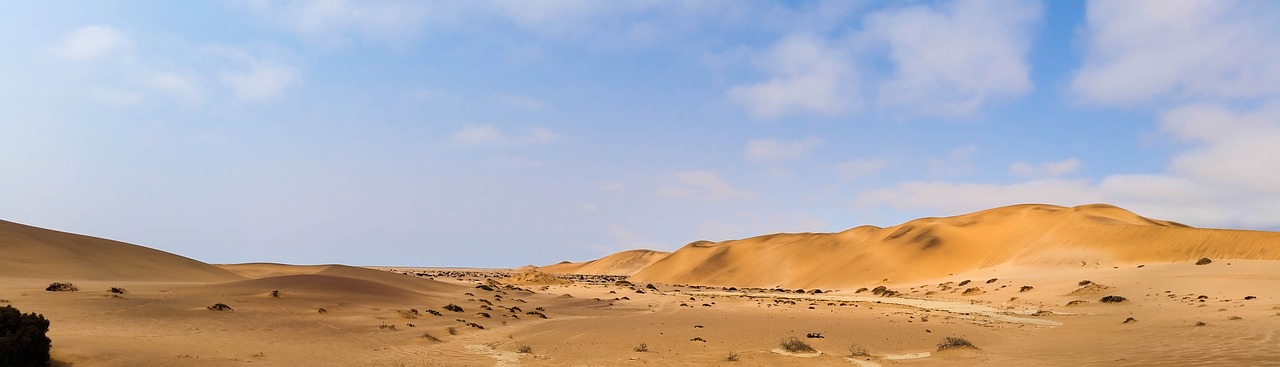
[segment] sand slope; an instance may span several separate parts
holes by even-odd
[[[575,263],[571,262],[563,262],[558,264],[545,266],[537,268],[540,272],[562,274],[628,275],[632,275],[664,258],[671,253],[665,251],[641,250],[632,250],[615,253],[595,260]]]
[[[633,275],[633,281],[764,287],[780,286],[793,288],[846,287],[884,281],[894,282],[927,279],[1009,263],[1069,266],[1184,261],[1205,257],[1220,259],[1280,259],[1280,233],[1270,232],[1192,228],[1178,223],[1146,218],[1120,208],[1103,204],[1068,207],[1029,204],[1004,207],[953,217],[919,219],[888,228],[863,226],[837,233],[776,234],[716,243],[704,241],[691,243]]]
[[[39,228],[0,220],[0,270],[0,277],[48,279],[52,281],[73,280],[144,280],[186,282],[212,282],[237,280],[243,278],[218,267],[177,255],[149,248],[121,242]]]

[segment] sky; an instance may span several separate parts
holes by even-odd
[[[499,267],[587,260],[631,248],[674,250],[694,240],[720,241],[778,232],[834,232],[865,224],[890,226],[923,216],[951,216],[1010,204],[1114,204],[1146,216],[1202,227],[1280,230],[1280,41],[1280,3],[1264,1],[654,1],[360,1],[45,1],[0,3],[0,219],[124,241],[215,263],[260,262]]]

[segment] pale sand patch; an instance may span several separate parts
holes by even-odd
[[[850,357],[844,357],[844,359],[860,367],[881,367],[881,364],[873,361],[866,360]]]
[[[1030,315],[1039,310],[1002,310],[987,306],[973,303],[907,298],[866,296],[830,295],[802,295],[711,291],[713,292],[691,292],[691,294],[714,295],[736,295],[757,298],[779,298],[809,300],[875,303],[902,305],[932,311],[941,311],[964,315],[977,315],[1004,322],[1048,326],[1060,326],[1060,322],[1052,320],[1018,317],[1007,314],[1011,313],[1021,315]]]
[[[881,358],[888,360],[905,360],[918,359],[925,358],[931,356],[931,352],[918,352],[914,353],[910,353],[898,354],[886,355]]]
[[[770,351],[774,353],[787,356],[805,358],[809,358],[816,357],[822,355],[822,351],[818,351],[806,353],[800,353],[790,352],[780,348],[775,348]]]
[[[511,367],[520,366],[520,354],[515,352],[509,352],[496,349],[489,345],[477,345],[474,344],[465,346],[468,351],[477,354],[487,356],[494,359],[497,362],[493,365],[496,367]]]

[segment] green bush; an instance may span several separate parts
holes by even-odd
[[[2,306],[0,310],[0,366],[26,367],[31,366],[48,366],[50,361],[51,340],[46,336],[49,326],[49,321],[42,316],[34,313],[23,314],[17,309],[10,306]]]

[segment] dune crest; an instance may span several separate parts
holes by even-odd
[[[634,281],[732,286],[809,288],[816,287],[845,287],[876,282],[921,280],[1005,264],[1065,265],[1071,266],[1193,260],[1202,257],[1230,259],[1280,259],[1280,233],[1256,231],[1193,228],[1179,223],[1147,218],[1111,205],[1097,204],[1072,207],[1026,204],[998,208],[945,218],[923,218],[886,228],[863,226],[837,233],[782,233],[716,243],[692,242],[631,276]]]
[[[632,275],[664,258],[671,253],[665,252],[640,249],[642,250],[632,250],[615,253],[595,260],[577,263],[565,262],[536,268],[541,272],[557,274],[581,274],[604,275]]]
[[[117,241],[51,230],[0,220],[0,260],[0,277],[35,278],[58,280],[134,280],[176,282],[217,282],[243,280],[241,276],[213,265],[163,251]]]

